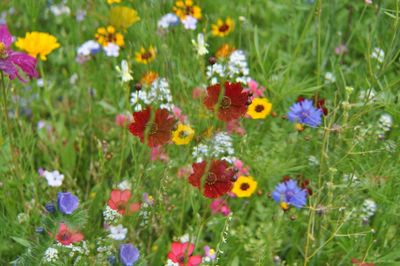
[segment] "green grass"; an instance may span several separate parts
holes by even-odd
[[[41,88],[33,82],[26,84],[5,79],[8,109],[16,111],[16,117],[10,118],[11,132],[8,132],[2,104],[0,160],[0,264],[7,265],[32,247],[32,255],[25,264],[38,265],[45,249],[54,241],[49,236],[35,234],[35,227],[43,226],[44,204],[55,199],[58,191],[70,191],[79,197],[83,221],[79,227],[84,234],[91,252],[81,265],[96,265],[96,239],[108,235],[102,226],[102,211],[113,187],[125,178],[131,182],[134,201],[141,201],[144,191],[155,197],[148,224],[143,226],[139,215],[124,217],[123,224],[130,230],[126,240],[139,248],[141,255],[138,265],[164,265],[172,240],[187,233],[197,240],[195,254],[203,254],[203,245],[218,247],[218,265],[272,265],[278,255],[282,261],[280,265],[351,265],[352,257],[379,265],[400,265],[399,228],[400,175],[398,146],[390,153],[384,146],[389,141],[399,144],[400,28],[400,2],[395,0],[374,0],[374,5],[366,5],[363,1],[317,0],[311,5],[309,1],[271,0],[200,1],[204,16],[196,31],[186,31],[180,26],[161,36],[157,34],[157,20],[172,9],[174,0],[123,1],[123,5],[135,8],[142,19],[125,32],[126,45],[117,59],[107,57],[102,53],[83,65],[75,63],[76,48],[86,40],[93,39],[97,27],[106,25],[109,7],[105,1],[68,1],[73,15],[79,7],[87,10],[87,17],[79,24],[73,16],[56,17],[50,13],[44,0],[5,0],[0,5],[1,10],[15,9],[15,13],[7,18],[9,29],[14,36],[24,36],[26,31],[44,31],[56,36],[61,47],[48,56],[48,60],[39,63],[46,85]],[[212,54],[224,41],[247,52],[251,77],[267,88],[267,94],[277,115],[260,121],[243,118],[244,136],[234,136],[235,155],[248,165],[260,191],[248,199],[228,199],[232,214],[228,217],[212,215],[209,208],[210,202],[184,179],[177,177],[178,168],[194,163],[190,153],[201,137],[201,133],[213,125],[222,126],[199,100],[192,100],[192,88],[208,84],[205,74],[206,58],[197,58],[191,42],[199,32],[204,32]],[[136,81],[148,70],[156,71],[169,81],[174,101],[188,116],[198,138],[185,146],[167,145],[166,151],[171,159],[168,163],[149,161],[150,150],[126,130],[115,126],[115,115],[132,110],[128,103],[127,94],[133,86],[122,85],[115,69],[122,59],[128,59]],[[297,132],[289,121],[281,118],[300,95],[310,97],[316,94],[326,99],[329,114],[320,128]],[[285,175],[302,176],[311,180],[312,194],[305,209],[285,212],[268,196]],[[225,38],[216,38],[210,35],[210,25],[218,18],[232,17],[236,24],[235,31]],[[372,128],[362,137],[361,130],[376,126],[382,112],[393,116],[393,126],[385,141],[379,140]],[[39,167],[58,170],[66,176],[62,188],[51,188],[37,173]],[[134,52],[142,46],[155,46],[158,52],[155,62],[145,66],[134,62]],[[367,197],[377,202],[378,210],[367,225],[363,225],[359,211],[363,202]],[[371,103],[359,102],[359,92],[373,87],[379,99]],[[385,61],[381,64],[370,56],[375,46],[385,50]],[[362,182],[354,187],[343,181],[343,174],[355,174]],[[38,120],[44,120],[55,129],[50,133],[37,129]],[[335,55],[334,49],[343,42],[350,51],[342,56]],[[324,82],[325,72],[333,72],[337,82],[328,84]],[[23,98],[33,113],[30,118],[23,116]],[[309,165],[308,158],[312,155],[320,160],[317,166]],[[75,73],[79,76],[76,84],[70,85],[69,78]],[[354,88],[353,93],[346,93],[346,85]],[[89,95],[90,87],[96,90],[96,96]],[[69,265],[68,258],[59,265]],[[19,222],[22,213],[27,218]]]

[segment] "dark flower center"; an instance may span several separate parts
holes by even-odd
[[[158,130],[158,125],[155,123],[148,123],[146,126],[146,127],[148,130],[148,134],[151,135],[155,134]]]
[[[240,189],[244,191],[245,191],[249,188],[250,188],[249,184],[247,183],[243,183],[242,185],[241,183]]]
[[[302,119],[306,119],[309,115],[310,114],[306,111],[302,111],[304,112],[300,112],[302,113],[300,114]]]
[[[70,239],[71,235],[72,235],[71,232],[67,231],[65,231],[61,233],[60,238],[61,240],[65,241],[69,239]]]
[[[0,42],[0,57],[1,59],[5,59],[7,57],[7,53],[5,45],[3,42]]]
[[[183,130],[179,132],[179,138],[183,138],[182,139],[187,137],[189,134],[184,130]]]
[[[152,53],[151,52],[147,52],[142,54],[141,55],[142,60],[147,60],[151,58],[152,57]]]
[[[229,25],[225,23],[224,25],[223,23],[223,25],[219,27],[219,31],[223,33],[229,30],[230,26]]]
[[[255,107],[255,111],[258,112],[258,113],[263,111],[264,110],[264,106],[262,105],[258,105]]]
[[[107,42],[111,42],[115,43],[116,41],[116,35],[112,33],[108,33],[106,36],[106,38]]]
[[[210,172],[207,177],[206,182],[207,185],[212,185],[216,183],[217,179],[217,177],[215,173],[211,172]]]
[[[179,257],[178,260],[179,263],[184,263],[185,262],[185,258],[183,255]]]
[[[293,197],[294,196],[294,192],[291,190],[287,190],[285,194],[286,194],[286,198],[289,199]]]
[[[117,210],[119,211],[127,209],[126,208],[126,203],[121,201],[120,201],[116,203]]]
[[[192,13],[192,7],[190,6],[186,6],[186,11],[185,9],[186,15],[191,15]]]
[[[224,109],[228,109],[230,107],[231,103],[231,99],[229,97],[225,96],[222,99],[221,103],[220,104],[221,108]]]

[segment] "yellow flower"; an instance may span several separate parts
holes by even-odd
[[[144,84],[150,86],[154,81],[154,80],[158,78],[158,73],[157,73],[153,71],[149,71],[145,73],[142,77],[140,81],[141,84]]]
[[[136,52],[135,57],[135,59],[138,63],[147,64],[155,59],[156,53],[156,49],[151,46],[150,46],[147,51],[144,47],[141,47],[140,51]]]
[[[281,201],[280,206],[284,211],[287,211],[289,208],[290,207],[288,203],[286,202],[282,202]]]
[[[303,124],[300,123],[296,123],[295,125],[295,129],[300,132],[304,131],[304,129],[305,129]]]
[[[52,51],[57,48],[61,46],[57,41],[56,37],[47,33],[39,32],[33,32],[29,33],[26,33],[25,38],[18,38],[16,45],[19,49],[26,51],[30,56],[36,57],[40,54],[40,59],[44,61],[47,60],[46,56],[52,52]]]
[[[239,176],[239,177],[234,184],[232,191],[236,196],[240,198],[245,197],[250,197],[255,191],[257,187],[257,183],[253,178],[252,176]]]
[[[101,44],[103,46],[107,46],[109,42],[110,43],[113,43],[119,46],[119,47],[124,46],[124,38],[122,34],[116,31],[116,30],[113,26],[110,26],[106,27],[101,27],[97,29],[97,33],[95,35],[97,42]]]
[[[109,17],[110,17],[110,24],[118,28],[122,29],[126,29],[135,23],[140,20],[140,18],[136,10],[128,7],[120,6],[118,6],[111,9]]]
[[[225,21],[225,23],[222,19],[218,19],[216,24],[213,24],[211,25],[212,29],[212,35],[222,37],[227,36],[232,30],[233,32],[234,25],[234,21],[229,17],[227,17]]]
[[[199,20],[202,18],[202,11],[200,7],[194,4],[193,0],[177,0],[173,9],[173,10],[178,17],[182,20],[184,20],[187,16],[191,16]]]
[[[218,58],[227,58],[235,49],[234,47],[230,45],[225,43],[218,49],[215,55]]]
[[[122,1],[120,0],[107,0],[107,3],[110,5],[114,3],[119,3]]]
[[[189,143],[193,138],[195,132],[194,131],[189,125],[178,124],[178,126],[176,130],[172,132],[172,141],[177,145],[185,145]]]
[[[254,98],[251,103],[248,107],[247,114],[253,119],[263,119],[270,114],[272,109],[272,105],[268,100],[267,98]]]

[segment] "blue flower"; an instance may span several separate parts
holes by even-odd
[[[293,104],[290,108],[290,110],[288,114],[288,119],[292,122],[294,122],[308,125],[312,127],[316,127],[320,125],[322,121],[322,111],[319,109],[314,107],[313,102],[308,99],[304,99],[306,100]]]
[[[298,186],[296,181],[295,181],[291,179],[289,180],[278,184],[272,194],[272,197],[276,202],[281,203],[281,208],[286,209],[291,205],[297,208],[301,208],[305,206],[306,204],[307,190],[303,189]]]
[[[64,214],[72,214],[77,208],[79,204],[79,202],[78,198],[69,192],[59,192],[57,196],[58,196],[58,209]]]
[[[139,250],[131,244],[130,243],[128,244],[122,244],[120,247],[120,259],[123,265],[126,266],[131,266],[135,264],[138,261],[139,257]]]

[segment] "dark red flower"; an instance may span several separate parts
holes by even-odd
[[[134,112],[133,115],[134,121],[129,125],[129,129],[132,134],[140,138],[142,143],[146,143],[146,133],[147,135],[147,145],[150,147],[156,147],[164,144],[168,142],[171,138],[171,132],[175,124],[175,120],[169,113],[166,109],[157,109],[154,116],[154,119],[150,120],[151,116],[151,109],[152,108],[148,107],[144,110],[139,112]]]
[[[84,238],[83,234],[79,232],[74,231],[67,227],[67,225],[61,222],[59,230],[56,236],[56,240],[62,244],[63,245],[69,245],[73,243],[82,241]]]
[[[221,85],[219,84],[213,85],[207,88],[207,95],[204,101],[205,106],[210,110],[213,111],[216,106],[219,103],[218,110],[218,118],[223,121],[228,122],[232,120],[237,119],[241,117],[246,114],[249,96],[247,92],[244,92],[241,83],[233,83],[225,82],[225,90],[221,100],[219,101],[220,96],[221,92]]]
[[[126,212],[129,205],[129,207],[128,212],[131,213],[135,212],[139,210],[141,205],[140,203],[133,203],[129,204],[129,201],[131,197],[131,192],[128,190],[114,190],[111,192],[111,196],[108,202],[108,206],[112,209],[117,211],[121,214],[124,215]]]
[[[328,110],[325,106],[325,99],[317,98],[317,96],[313,96],[312,99],[314,103],[314,105],[322,111],[325,116],[328,114]],[[297,102],[301,102],[307,99],[301,96],[300,96],[297,98]]]
[[[375,266],[375,264],[374,263],[370,263],[364,262],[360,260],[354,258],[353,257],[351,261],[352,263],[353,264],[359,266]]]
[[[181,266],[196,266],[201,264],[202,260],[201,256],[191,256],[193,252],[194,248],[194,245],[190,243],[185,242],[187,243],[173,242],[175,243],[172,243],[170,252],[168,254],[168,258],[175,263],[177,263]]]
[[[233,185],[232,181],[235,175],[235,171],[229,167],[228,163],[224,160],[214,160],[209,167],[208,171],[209,172],[205,173],[207,165],[208,164],[204,161],[200,163],[194,163],[192,166],[193,170],[193,174],[189,175],[189,183],[196,187],[200,190],[203,188],[203,193],[206,197],[211,198],[215,198],[219,197],[223,195],[231,190]],[[206,179],[202,182],[203,177]]]

